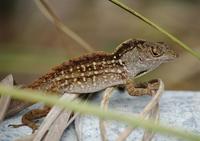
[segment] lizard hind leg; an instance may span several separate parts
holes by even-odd
[[[47,115],[51,108],[46,106],[42,109],[34,109],[28,112],[24,115],[23,114],[22,120],[22,124],[14,125],[16,124],[10,124],[9,127],[17,128],[23,126],[27,126],[31,128],[32,129],[32,133],[33,133],[38,129],[38,125],[36,124],[38,120],[39,119],[45,117]]]

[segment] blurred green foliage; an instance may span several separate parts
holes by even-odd
[[[83,2],[80,0],[65,0],[55,1],[51,0],[50,3],[53,9],[66,25],[78,34],[97,50],[112,52],[117,45],[128,38],[141,38],[153,41],[164,41],[168,44],[176,48],[180,55],[180,59],[173,63],[166,64],[150,74],[141,79],[144,80],[157,77],[162,78],[166,84],[166,87],[170,89],[186,89],[199,90],[200,76],[200,63],[194,58],[179,48],[172,42],[162,35],[145,24],[107,1],[100,1],[94,0]],[[0,0],[0,77],[2,77],[6,74],[12,73],[23,82],[32,81],[33,77],[37,77],[43,74],[49,70],[54,66],[59,64],[67,60],[81,55],[86,53],[80,46],[62,33],[61,33],[43,16],[38,8],[33,1],[19,0],[14,1],[8,0]],[[129,0],[125,2],[130,6],[138,11],[156,23],[157,23],[163,27],[183,41],[197,50],[200,43],[199,39],[200,31],[200,20],[199,16],[200,10],[200,1],[196,0],[186,1],[188,0],[171,0],[167,1],[161,0]],[[195,67],[194,71],[191,71],[191,67]]]

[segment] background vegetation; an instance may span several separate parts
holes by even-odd
[[[93,0],[88,1],[76,0],[49,0],[50,4],[65,24],[69,27],[89,43],[97,50],[112,52],[117,45],[128,38],[141,38],[153,41],[164,41],[174,47],[180,53],[180,58],[175,62],[163,65],[158,69],[150,74],[142,78],[144,80],[157,77],[162,78],[165,83],[167,89],[186,90],[199,90],[200,76],[200,64],[198,60],[180,48],[165,36],[151,28],[144,23],[123,11],[107,1]],[[10,73],[14,74],[15,79],[20,83],[30,83],[32,80],[45,73],[52,67],[61,63],[69,59],[86,53],[78,44],[58,31],[42,14],[33,1],[19,0],[1,0],[0,4],[0,78],[1,78]],[[196,0],[192,0],[188,1],[184,0],[170,0],[166,1],[162,0],[126,0],[125,3],[160,25],[189,45],[194,49],[200,51],[199,47],[200,23],[199,12],[200,14],[200,1]]]

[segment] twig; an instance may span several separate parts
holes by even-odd
[[[118,6],[124,10],[135,16],[149,25],[165,35],[173,41],[178,44],[187,51],[194,56],[199,59],[200,59],[200,53],[197,52],[192,49],[177,38],[168,32],[164,29],[159,26],[148,19],[134,10],[118,1],[119,0],[107,0]]]
[[[79,43],[86,51],[91,52],[95,50],[85,41],[77,34],[74,32],[72,30],[62,23],[62,22],[51,9],[52,9],[45,0],[35,0],[36,3],[38,7],[45,16],[59,29],[64,33],[70,37],[78,43]]]

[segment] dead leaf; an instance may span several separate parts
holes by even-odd
[[[0,101],[0,122],[2,122],[5,116],[7,110],[10,103],[10,101],[11,97],[9,96],[1,96]],[[0,83],[4,85],[11,86],[12,88],[13,84],[13,77],[10,73],[10,75],[6,76]]]

